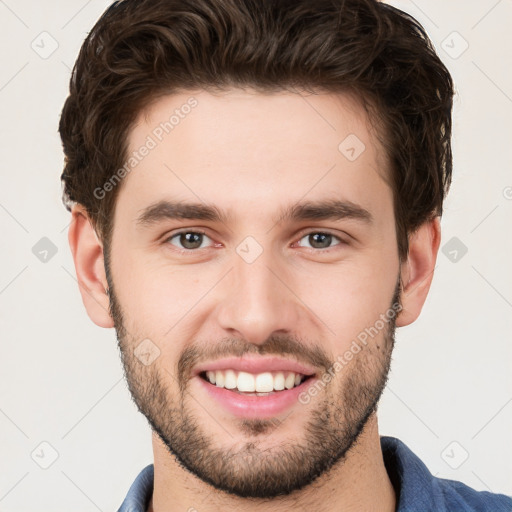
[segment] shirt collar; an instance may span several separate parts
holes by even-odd
[[[382,435],[380,439],[383,455],[384,463],[389,477],[395,490],[396,498],[396,512],[408,512],[412,510],[434,510],[438,512],[447,512],[442,490],[438,482],[418,456],[411,451],[403,442],[396,438]]]
[[[145,467],[138,475],[130,487],[125,499],[117,512],[146,512],[153,492],[154,470],[154,465],[150,464]]]

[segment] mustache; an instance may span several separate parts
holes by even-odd
[[[279,356],[284,357],[289,356],[301,363],[311,365],[325,371],[331,366],[332,360],[324,349],[318,345],[307,344],[295,337],[289,336],[273,335],[262,344],[257,345],[238,338],[226,338],[215,344],[205,342],[197,343],[184,349],[178,361],[177,372],[180,385],[190,378],[193,368],[202,362],[228,357],[240,357],[250,354]]]

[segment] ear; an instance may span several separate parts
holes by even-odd
[[[425,302],[431,284],[441,238],[440,218],[436,217],[432,220],[424,223],[409,237],[409,250],[407,260],[401,266],[402,291],[401,296],[402,309],[399,314],[396,321],[397,327],[409,325],[417,319]]]
[[[108,328],[115,326],[109,312],[109,299],[106,291],[108,284],[106,279],[102,244],[98,238],[85,209],[82,205],[74,205],[72,211],[72,219],[69,230],[68,238],[73,258],[81,296],[89,317],[97,326]]]

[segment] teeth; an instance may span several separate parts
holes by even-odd
[[[253,375],[245,372],[239,372],[237,380],[237,390],[245,392],[255,392],[255,380]]]
[[[278,372],[274,377],[274,389],[279,391],[280,390],[284,390],[285,386],[285,378],[283,372]]]
[[[292,372],[264,372],[256,375],[246,372],[237,372],[231,369],[226,370],[207,371],[206,376],[209,382],[217,386],[244,392],[254,393],[259,396],[268,394],[274,391],[279,391],[292,388],[299,385],[304,380],[304,375]]]
[[[224,377],[224,373],[220,371],[216,371],[215,374],[215,380],[216,386],[220,387],[224,387],[225,381]]]
[[[270,372],[265,372],[267,373],[257,374],[255,381],[255,391],[260,392],[269,392],[273,391],[274,387],[273,377]]]
[[[294,387],[295,379],[295,374],[291,373],[290,373],[286,376],[285,383],[285,388],[287,389],[291,389]]]
[[[237,387],[237,377],[234,371],[232,370],[227,370],[225,373],[224,387],[228,389],[233,389]]]

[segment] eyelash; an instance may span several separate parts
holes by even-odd
[[[328,253],[335,249],[337,246],[348,245],[348,242],[347,242],[338,236],[328,231],[310,230],[312,231],[303,232],[298,240],[299,241],[305,237],[312,234],[318,234],[329,235],[340,242],[331,247],[325,249],[305,248],[315,252]],[[188,233],[199,234],[203,235],[210,238],[207,233],[199,229],[188,229],[184,230],[181,230],[172,234],[165,239],[163,243],[170,243],[170,240],[182,234]],[[176,251],[180,254],[191,254],[197,252],[201,250],[200,248],[194,249],[180,249],[173,245],[175,251]]]

